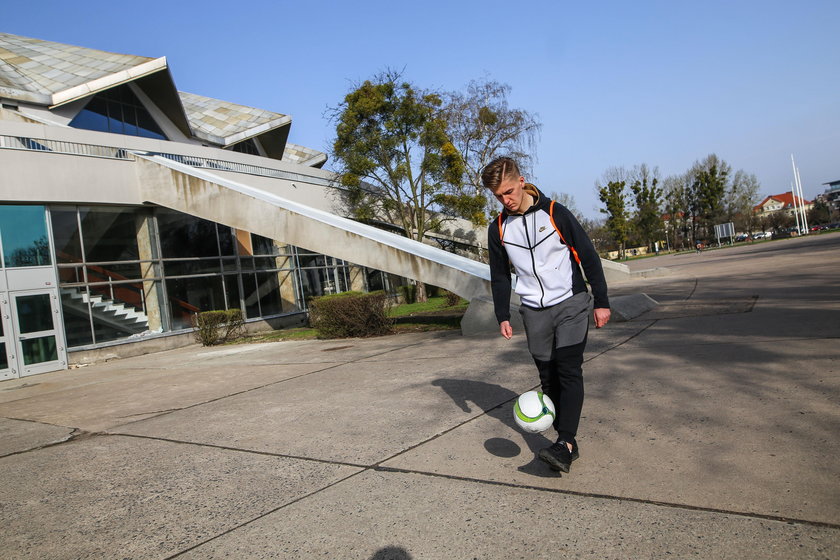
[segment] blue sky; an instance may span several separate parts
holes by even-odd
[[[326,151],[334,133],[325,110],[338,104],[352,86],[385,69],[404,69],[404,77],[422,88],[460,90],[472,79],[486,77],[511,85],[510,105],[536,113],[543,124],[533,179],[545,192],[569,192],[584,216],[599,216],[594,184],[610,166],[658,165],[662,177],[682,172],[711,152],[759,178],[762,196],[787,191],[793,178],[790,155],[795,154],[807,199],[825,190],[822,183],[840,179],[840,1],[808,0],[796,4],[771,0],[638,1],[566,2],[429,1],[408,3],[388,1],[232,1],[115,3],[96,0],[82,3],[50,0],[24,3],[3,11],[0,31],[121,53],[152,57],[167,56],[178,89],[291,115],[293,119],[290,141]]]

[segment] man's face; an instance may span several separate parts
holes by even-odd
[[[511,213],[521,213],[528,209],[523,207],[526,199],[524,189],[525,181],[524,177],[520,177],[516,178],[507,178],[502,181],[499,186],[491,190],[496,198]]]

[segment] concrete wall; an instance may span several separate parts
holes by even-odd
[[[0,149],[0,200],[26,202],[63,202],[137,205],[143,203],[136,172],[131,161],[70,155],[57,153]],[[289,179],[266,177],[214,169],[215,174],[233,181],[245,181],[251,186],[313,208],[343,216],[349,215],[337,188],[323,184],[332,180],[336,174],[329,171],[211,147],[185,143],[143,138],[34,123],[19,122],[15,120],[0,120],[0,135],[108,146],[144,152],[158,152],[220,160],[268,168],[296,174],[297,178]],[[444,225],[444,232],[451,234],[460,231],[468,234],[474,228],[467,220],[453,219]],[[480,231],[474,237],[478,244],[484,245],[484,232]],[[16,115],[9,111],[4,111],[4,116]]]

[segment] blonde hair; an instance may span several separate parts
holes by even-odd
[[[484,187],[491,189],[496,189],[505,179],[518,179],[521,175],[518,165],[515,160],[509,157],[503,156],[494,159],[484,168],[481,174],[481,179]]]

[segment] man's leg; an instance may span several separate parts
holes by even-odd
[[[583,353],[586,345],[586,337],[582,342],[574,345],[555,349],[550,361],[535,360],[540,376],[543,392],[547,394],[555,404],[556,412],[554,427],[558,433],[558,439],[555,444],[540,451],[539,457],[550,465],[552,469],[564,472],[569,472],[572,461],[578,458],[579,454],[575,438],[579,423],[584,396],[582,372]]]
[[[550,385],[551,392],[549,396],[555,403],[557,414],[554,425],[559,437],[569,443],[573,443],[578,429],[584,398],[584,388],[582,372],[583,355],[587,340],[585,337],[579,344],[556,349],[551,362],[552,379]]]

